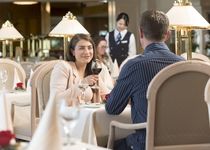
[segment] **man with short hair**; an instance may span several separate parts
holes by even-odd
[[[140,40],[141,44],[144,49],[143,55],[140,55],[128,61],[123,67],[117,80],[114,88],[111,92],[105,107],[108,114],[117,115],[121,113],[125,108],[130,100],[131,110],[131,115],[133,123],[142,123],[147,121],[147,103],[146,94],[148,86],[153,77],[162,69],[167,66],[176,62],[184,60],[183,58],[172,53],[164,42],[168,39],[169,35],[169,21],[167,17],[163,12],[159,11],[152,10],[148,10],[143,13],[141,18],[140,25]],[[114,150],[126,150],[130,149],[139,150],[145,150],[146,129],[141,129],[143,130],[138,130],[134,133],[123,139],[114,142]]]

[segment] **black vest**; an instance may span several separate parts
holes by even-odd
[[[112,59],[113,63],[115,59],[117,60],[119,67],[123,61],[128,57],[129,44],[130,40],[131,32],[127,32],[123,39],[119,42],[121,43],[117,45],[115,39],[114,35],[114,31],[111,31],[109,34],[109,41],[110,55]]]

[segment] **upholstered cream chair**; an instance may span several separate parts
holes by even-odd
[[[39,117],[41,117],[46,106],[49,98],[50,92],[50,79],[52,71],[56,63],[57,63],[62,60],[51,60],[53,61],[48,61],[48,64],[43,67],[43,68],[37,77],[36,86],[38,98],[39,115]]]
[[[46,73],[50,73],[46,76],[45,77],[45,72],[53,69],[53,66],[59,61],[55,60],[57,61],[47,61],[43,63],[38,67],[35,70],[31,79],[31,103],[29,104],[19,104],[15,103],[13,107],[13,108],[18,107],[23,107],[21,108],[26,110],[24,111],[31,114],[31,117],[26,124],[23,125],[18,127],[14,126],[14,130],[17,138],[29,141],[31,140],[34,133],[39,122],[42,112],[45,107],[41,107],[42,103],[42,100],[40,94],[44,94],[49,95],[49,86],[45,86],[43,90],[47,90],[45,91],[40,91],[40,86],[45,84],[49,85],[50,79],[50,75],[51,71]],[[48,98],[49,97],[45,96],[45,102],[47,103]],[[25,107],[30,107],[30,109],[26,109]],[[39,99],[39,97],[41,99],[41,103]],[[15,117],[15,114],[11,115]],[[44,75],[44,79],[43,77]]]
[[[14,61],[9,59],[5,59],[1,58],[0,61],[0,69],[4,69],[7,70],[8,76],[8,78],[6,82],[6,89],[9,91],[13,90],[14,78],[14,72],[15,68],[16,68],[18,76],[20,80],[23,84],[24,88],[25,86],[25,84],[26,74],[24,70],[20,64]],[[0,89],[2,89],[2,84],[0,80]]]
[[[147,132],[146,139],[146,150],[189,150],[210,150],[210,132],[207,106],[204,100],[204,89],[207,82],[210,76],[210,64],[202,61],[191,60],[189,61],[184,61],[173,64],[161,70],[153,79],[150,83],[147,92],[148,106],[148,110],[147,123],[143,123],[126,125],[121,123],[119,125],[120,128],[133,129],[137,129],[146,128]],[[110,148],[112,148],[115,127],[119,124],[115,122],[111,125],[110,132],[110,136],[108,146]]]
[[[210,62],[210,60],[207,56],[200,53],[198,53],[192,52],[192,60],[199,60],[203,61]],[[186,59],[187,59],[187,53],[186,52],[180,55]]]
[[[43,63],[38,67],[36,68],[33,76],[32,77],[31,84],[32,88],[31,107],[31,128],[32,136],[37,126],[43,111],[44,111],[45,105],[43,105],[47,103],[49,96],[49,90],[50,78],[51,72],[54,66],[59,60],[55,60],[51,61],[47,61]]]
[[[209,127],[210,125],[210,77],[205,87],[205,91],[204,96],[206,104],[207,104],[209,116],[208,115],[209,119]]]
[[[47,64],[45,63],[50,61],[40,61],[36,63],[35,64],[33,68],[33,72],[34,71],[40,66],[43,64]]]

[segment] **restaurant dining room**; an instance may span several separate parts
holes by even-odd
[[[210,0],[99,0],[0,0],[0,150],[124,150],[210,150],[210,19]]]

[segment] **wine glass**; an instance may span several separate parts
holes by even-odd
[[[76,125],[79,117],[80,111],[79,105],[79,101],[78,99],[74,99],[71,104],[71,106],[68,106],[67,102],[64,100],[63,99],[60,106],[60,110],[59,113],[61,117],[61,120],[63,125],[64,133],[65,133],[67,142],[63,143],[66,145],[74,145],[74,143],[71,139],[71,133],[74,128]]]
[[[97,75],[101,72],[102,68],[102,64],[101,64],[100,60],[96,59],[92,61],[91,68],[92,74]],[[96,89],[98,88],[98,81],[95,86],[94,84],[91,88]]]
[[[88,104],[87,100],[85,98],[85,91],[89,85],[88,83],[85,83],[81,81],[79,85],[79,87],[81,91],[81,97],[80,98],[81,102],[85,102],[85,104]]]
[[[6,87],[6,82],[8,78],[8,74],[6,69],[1,69],[0,72],[0,78],[3,86],[2,87],[4,91]]]

